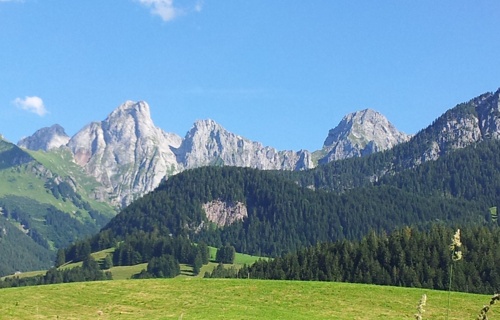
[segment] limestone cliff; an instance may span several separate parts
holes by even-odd
[[[87,172],[107,187],[112,197],[112,202],[122,206],[127,204],[137,197],[156,188],[164,177],[180,171],[180,167],[171,148],[179,147],[181,139],[178,135],[167,133],[156,127],[152,121],[148,104],[144,102],[136,102],[128,101],[112,112],[103,122],[95,122],[88,125],[71,138],[68,145],[74,155],[76,162],[85,168]]]
[[[262,169],[293,170],[311,169],[313,165],[309,151],[279,151],[271,147],[265,147],[261,143],[252,141],[238,135],[229,132],[212,120],[203,120],[195,122],[194,126],[186,135],[180,147],[176,152],[178,162],[186,168],[191,168],[209,165],[222,165],[257,168]]]

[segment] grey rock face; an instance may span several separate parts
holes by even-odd
[[[273,148],[264,146],[258,142],[251,141],[242,137],[229,132],[212,120],[204,120],[195,122],[194,126],[186,135],[180,147],[176,152],[178,162],[186,168],[191,168],[210,165],[222,165],[257,168],[259,169],[300,170],[314,167],[313,166],[311,155],[308,151],[278,151]]]
[[[416,161],[416,166],[424,161],[435,160],[447,153],[457,149],[463,148],[486,139],[500,139],[500,104],[499,100],[500,88],[497,92],[484,94],[467,102],[447,111],[422,133],[431,138],[426,141],[428,147],[422,157]]]
[[[248,216],[247,208],[243,203],[239,202],[234,203],[230,202],[224,202],[220,200],[216,200],[209,202],[202,205],[204,211],[208,220],[209,221],[215,224],[219,227],[227,226],[244,219]]]
[[[330,130],[328,136],[325,140],[322,151],[325,156],[318,161],[321,163],[326,163],[337,160],[353,157],[359,157],[368,155],[372,153],[389,149],[398,144],[409,140],[410,136],[397,130],[383,115],[370,109],[360,111],[349,114],[342,119],[338,126]]]
[[[149,106],[144,102],[136,102],[127,101],[108,116],[104,121],[91,123],[78,132],[69,142],[68,146],[74,154],[75,161],[86,169],[86,171],[108,188],[114,204],[123,206],[129,203],[135,198],[156,188],[165,176],[179,172],[180,168],[176,161],[176,157],[171,148],[179,147],[181,139],[178,135],[167,133],[156,127],[151,120]]]
[[[47,151],[58,148],[67,144],[70,138],[69,137],[61,126],[57,124],[38,130],[32,135],[23,139],[18,142],[18,146],[28,149],[33,150],[42,150]]]

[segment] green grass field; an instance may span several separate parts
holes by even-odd
[[[447,292],[439,291],[344,283],[223,279],[178,278],[173,279],[124,280],[65,284],[4,289],[0,290],[0,318],[5,320],[18,319],[191,319],[413,319],[419,299],[423,293],[427,294],[427,303],[423,319],[446,319],[448,297]],[[452,308],[449,319],[475,319],[483,305],[489,302],[489,296],[452,292],[451,297]],[[500,319],[500,305],[498,311],[494,305],[489,315],[489,319]]]

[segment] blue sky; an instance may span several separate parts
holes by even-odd
[[[57,123],[63,126],[70,137],[90,121],[100,121],[126,100],[143,100],[149,103],[154,123],[164,130],[184,136],[195,120],[211,118],[232,132],[279,149],[320,149],[329,130],[337,125],[345,114],[367,108],[381,112],[400,130],[412,134],[425,127],[447,110],[484,92],[495,91],[500,87],[500,1],[425,0],[361,1],[161,0],[0,0],[0,133],[13,143],[41,128]]]

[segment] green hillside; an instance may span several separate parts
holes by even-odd
[[[35,152],[24,150],[9,142],[0,139],[0,219],[0,230],[6,229],[10,232],[3,232],[0,243],[0,276],[18,271],[24,271],[48,268],[53,262],[55,250],[68,245],[75,240],[89,236],[95,233],[116,214],[115,210],[107,204],[94,200],[94,193],[98,191],[98,183],[89,177],[73,162],[68,152],[63,150],[48,152],[39,151]]]
[[[416,307],[422,295],[427,294],[427,302],[423,319],[447,319],[448,292],[443,291],[325,282],[307,282],[291,281],[195,279],[166,279],[128,280],[64,284],[4,289],[0,290],[0,313],[3,320],[39,319],[183,319],[373,319],[415,319]],[[490,296],[451,292],[450,300],[451,309],[448,319],[475,319],[482,307],[490,301]],[[498,313],[494,305],[489,315],[493,320]]]

